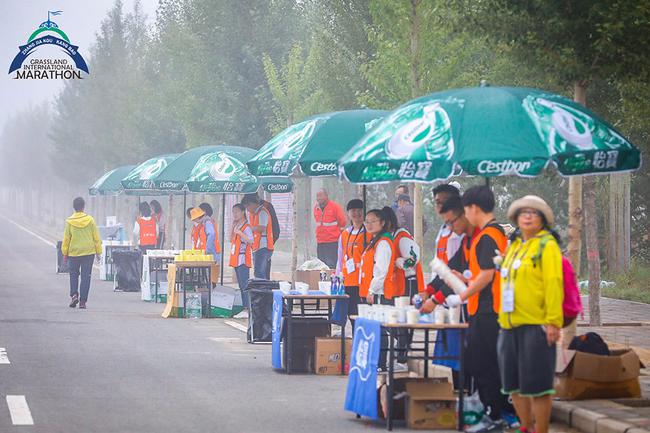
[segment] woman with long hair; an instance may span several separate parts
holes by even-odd
[[[241,291],[243,305],[246,310],[250,308],[248,295],[245,289],[250,276],[250,269],[252,266],[252,255],[253,233],[251,226],[248,223],[246,217],[246,208],[241,204],[235,204],[232,209],[233,220],[230,237],[231,246],[230,251],[229,266],[234,268],[237,279],[238,285]]]
[[[372,237],[361,256],[359,293],[361,298],[366,300],[367,304],[382,303],[390,303],[393,297],[393,274],[394,270],[393,247],[393,240],[390,230],[390,216],[380,209],[373,209],[366,213],[364,224],[366,230]]]

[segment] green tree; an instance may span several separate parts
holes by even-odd
[[[615,1],[590,1],[586,0],[571,2],[540,0],[513,2],[505,0],[488,0],[471,2],[460,0],[455,2],[470,27],[478,34],[487,34],[497,43],[511,43],[513,53],[525,62],[566,83],[574,85],[574,99],[586,105],[588,85],[595,80],[624,80],[630,77],[646,82],[650,73],[648,50],[650,39],[650,2],[625,0]],[[586,176],[584,209],[589,277],[590,307],[590,319],[594,325],[600,323],[599,297],[600,269],[596,207],[596,178]],[[580,178],[572,178],[570,186],[570,227],[569,252],[575,265],[579,264],[582,184]]]

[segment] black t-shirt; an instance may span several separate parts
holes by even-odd
[[[496,267],[493,260],[497,254],[498,248],[497,242],[489,235],[483,235],[477,244],[476,249],[477,260],[481,270],[486,270],[495,269]],[[479,295],[479,302],[477,314],[495,314],[493,306],[493,294],[491,288],[493,279],[491,282],[482,289]],[[487,224],[485,228],[490,227],[495,227],[503,234],[505,234],[502,228],[497,222],[494,221]],[[494,279],[497,276],[495,272]]]

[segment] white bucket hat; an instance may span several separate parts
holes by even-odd
[[[514,223],[516,224],[516,219],[520,210],[526,208],[531,208],[537,210],[543,214],[549,227],[553,227],[554,223],[554,215],[551,208],[541,197],[533,195],[527,195],[513,202],[510,206],[507,213],[508,218]]]

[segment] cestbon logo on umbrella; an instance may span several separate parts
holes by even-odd
[[[89,73],[88,67],[83,57],[79,52],[79,47],[72,44],[66,33],[61,30],[57,23],[51,21],[51,17],[61,15],[63,11],[48,11],[48,19],[40,24],[38,28],[32,32],[25,45],[20,45],[18,54],[14,58],[9,68],[9,74],[16,72],[14,79],[82,79],[82,72]],[[53,45],[59,48],[68,58],[49,58],[30,57],[43,47]]]
[[[436,100],[425,103],[414,104],[404,107],[392,116],[391,120],[398,128],[386,143],[384,149],[388,157],[396,160],[409,159],[418,149],[424,149],[426,160],[442,158],[449,160],[454,153],[454,144],[451,132],[451,121],[446,111]]]

